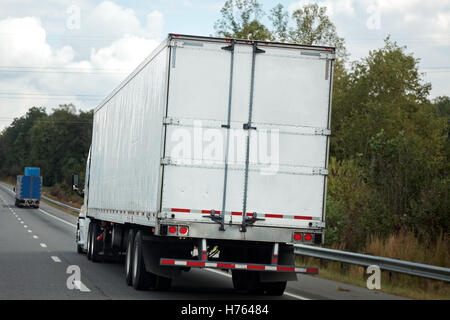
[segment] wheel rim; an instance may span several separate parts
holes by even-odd
[[[133,276],[136,280],[137,276],[138,264],[139,256],[138,258],[139,250],[138,245],[139,244],[135,243],[135,247],[133,261]]]
[[[128,245],[126,259],[126,270],[127,274],[130,274],[131,272],[130,268],[131,260],[131,240]]]

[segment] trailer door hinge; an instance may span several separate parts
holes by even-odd
[[[169,117],[164,117],[163,122],[164,125],[178,125],[180,124],[180,120]]]
[[[315,175],[328,175],[328,169],[322,168],[313,168],[312,170],[312,174]]]
[[[169,46],[172,47],[176,47],[183,48],[184,46],[184,42],[180,41],[171,40]]]
[[[171,165],[171,161],[170,158],[162,158],[161,161],[161,165]]]
[[[336,55],[332,53],[320,53],[320,59],[333,60],[337,59],[336,58]]]
[[[331,131],[330,129],[322,128],[316,128],[315,130],[315,134],[318,135],[323,135],[327,136],[331,135]]]
[[[314,228],[318,228],[323,229],[325,228],[325,222],[319,221],[312,221],[314,222],[310,222],[310,226]]]

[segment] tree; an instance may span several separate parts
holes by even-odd
[[[218,36],[229,38],[265,40],[272,40],[272,33],[259,21],[264,14],[257,0],[227,0],[220,12],[222,16],[215,24],[214,27]]]

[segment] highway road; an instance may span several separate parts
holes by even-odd
[[[42,202],[40,209],[23,209],[14,207],[14,194],[9,186],[0,183],[0,300],[11,299],[90,299],[109,300],[113,299],[188,300],[250,300],[267,299],[267,296],[248,295],[233,289],[230,275],[221,271],[193,269],[174,281],[170,291],[137,291],[125,284],[124,265],[120,263],[94,263],[87,260],[86,256],[77,253],[75,244],[76,218]],[[300,276],[298,281],[289,283],[285,293],[282,297],[270,297],[270,299],[292,300],[335,299],[391,300],[403,298],[323,279],[313,276]],[[80,268],[81,283],[77,288],[69,289],[67,285],[68,279],[73,276],[72,268]]]

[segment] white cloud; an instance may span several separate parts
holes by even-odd
[[[316,3],[327,8],[327,13],[330,17],[338,15],[345,15],[350,16],[354,14],[355,10],[353,4],[353,0],[335,0],[315,1],[309,0],[311,1],[300,1],[293,3],[288,6],[288,11],[291,13],[307,4]]]
[[[74,103],[78,108],[91,109],[100,101],[101,97],[96,101],[83,98],[75,95],[99,95],[104,97],[110,92],[140,63],[145,59],[160,42],[162,37],[164,18],[162,13],[156,10],[148,13],[142,22],[135,11],[118,5],[110,1],[103,1],[91,10],[83,10],[81,28],[75,32],[64,30],[65,34],[74,39],[74,45],[64,45],[57,41],[48,41],[48,32],[38,16],[16,17],[0,19],[0,67],[18,67],[20,72],[3,73],[0,77],[0,92],[43,94],[38,98],[28,94],[6,99],[0,95],[0,116],[10,118],[23,115],[30,106],[46,106],[52,108],[63,103]],[[51,68],[52,72],[23,72],[20,67]],[[45,95],[74,95],[58,99],[46,99]],[[86,70],[86,74],[69,72],[74,69]],[[0,122],[0,130],[9,123]],[[104,74],[109,71],[122,73]],[[61,23],[65,27],[64,18]],[[95,41],[96,37],[103,41]],[[87,53],[79,53],[87,49]],[[80,44],[76,39],[82,39]]]
[[[100,68],[117,70],[117,69],[130,71],[146,58],[159,43],[158,41],[134,36],[125,36],[125,37],[114,42],[108,47],[102,48],[98,50],[93,49],[91,53],[90,62],[94,68]]]
[[[144,37],[154,37],[159,38],[161,36],[163,25],[163,17],[162,13],[156,10],[151,12],[147,15],[146,25],[142,25],[134,10],[120,6],[110,1],[103,1],[96,7],[93,10],[87,17],[81,28],[82,33],[94,34],[98,36],[109,38],[120,38],[129,35],[134,35]]]

